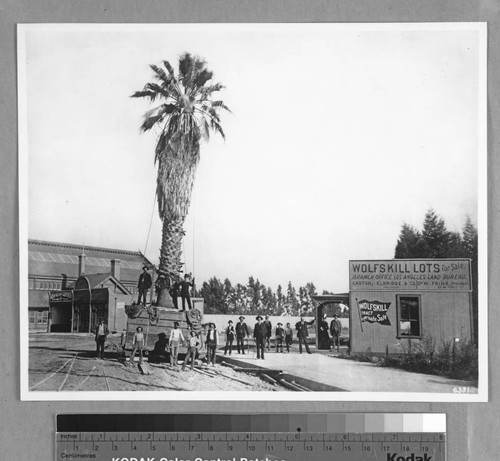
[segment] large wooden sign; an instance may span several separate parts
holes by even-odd
[[[471,267],[469,259],[405,259],[403,260],[357,260],[349,262],[349,269],[350,291],[466,291],[471,291]]]

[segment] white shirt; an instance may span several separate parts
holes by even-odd
[[[182,341],[185,341],[184,337],[180,328],[176,329],[171,330],[170,339],[170,341],[175,341],[179,342],[182,338]]]

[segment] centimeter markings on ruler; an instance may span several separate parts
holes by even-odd
[[[444,461],[446,436],[442,433],[354,433],[254,432],[58,432],[56,437],[57,459],[81,459],[80,454],[85,454],[85,459],[106,460],[136,460],[145,459],[175,461],[178,456],[183,460],[227,460],[306,459],[308,454],[323,453],[327,460],[334,454],[348,460],[367,459],[386,459],[396,461]]]

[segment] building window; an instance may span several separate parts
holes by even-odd
[[[33,324],[35,324],[35,320],[36,312],[34,311],[29,311],[29,324],[35,325]]]
[[[37,314],[37,324],[38,326],[42,325],[46,325],[48,320],[48,311],[38,311]]]
[[[35,279],[29,279],[29,289],[34,289],[35,287]]]
[[[421,337],[421,300],[420,296],[412,295],[397,295],[398,330],[398,337]]]

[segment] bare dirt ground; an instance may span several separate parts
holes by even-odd
[[[29,390],[34,391],[250,391],[265,391],[284,390],[266,382],[255,376],[249,375],[218,364],[213,367],[202,366],[192,372],[189,366],[182,372],[181,367],[173,368],[168,363],[148,364],[151,374],[143,375],[136,364],[126,366],[120,356],[119,337],[110,335],[104,361],[97,359],[93,334],[53,334],[33,333],[29,339]]]

